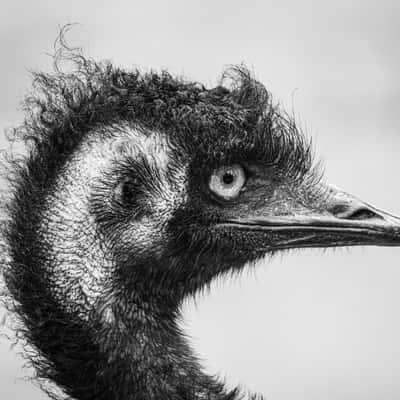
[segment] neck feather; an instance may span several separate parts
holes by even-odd
[[[52,378],[74,398],[79,399],[135,400],[182,399],[189,400],[199,399],[220,400],[237,399],[236,391],[228,393],[222,384],[205,374],[190,349],[176,322],[179,313],[166,307],[145,307],[137,305],[135,300],[123,294],[116,293],[112,300],[112,310],[104,313],[108,320],[98,318],[101,314],[92,317],[89,324],[83,324],[65,315],[55,324],[51,320],[47,324],[52,333],[46,335],[52,347],[45,346],[46,355],[53,364]],[[105,303],[104,311],[108,309]]]

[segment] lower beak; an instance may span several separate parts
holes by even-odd
[[[359,246],[363,245],[386,246],[400,246],[400,218],[371,206],[348,194],[332,187],[330,191],[330,196],[325,208],[316,212],[305,209],[297,214],[286,216],[268,216],[231,219],[221,225],[235,229],[257,232],[263,236],[268,232],[268,243],[264,245],[266,250],[292,248],[315,247]]]

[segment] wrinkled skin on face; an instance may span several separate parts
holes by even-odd
[[[182,334],[178,323],[182,301],[228,271],[236,271],[266,255],[288,248],[360,245],[396,245],[400,244],[398,219],[324,183],[307,141],[289,117],[273,105],[266,89],[242,67],[229,72],[219,86],[209,89],[200,84],[174,78],[169,74],[127,72],[108,64],[100,64],[74,55],[77,68],[75,74],[35,75],[37,95],[27,100],[28,118],[14,134],[27,143],[33,140],[25,159],[13,163],[12,196],[7,206],[9,220],[4,231],[9,255],[4,274],[14,307],[24,325],[23,331],[28,342],[35,350],[32,360],[41,378],[53,380],[67,395],[77,399],[240,399],[239,390],[227,391],[219,381],[205,374]],[[221,196],[222,192],[236,195]]]

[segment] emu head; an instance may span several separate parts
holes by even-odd
[[[14,195],[9,205],[9,221],[6,232],[11,261],[5,272],[6,282],[25,325],[27,338],[38,351],[37,367],[40,375],[54,380],[68,393],[78,398],[127,398],[146,391],[146,399],[168,390],[177,398],[191,389],[195,398],[233,398],[234,393],[222,397],[223,388],[201,373],[181,336],[176,321],[182,300],[211,282],[213,278],[229,271],[236,271],[268,254],[290,248],[365,245],[399,245],[399,219],[366,204],[324,182],[317,164],[313,163],[310,146],[291,118],[274,105],[267,90],[242,67],[230,71],[229,82],[211,89],[161,73],[126,72],[107,64],[99,64],[80,58],[76,74],[36,75],[36,83],[39,93],[27,103],[30,111],[25,124],[15,132],[31,145],[28,156],[18,165],[13,179]],[[210,397],[199,397],[206,392]]]

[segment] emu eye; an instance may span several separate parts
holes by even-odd
[[[137,179],[130,177],[126,177],[118,184],[115,190],[115,198],[118,203],[124,206],[128,206],[133,203],[138,189],[138,184]]]
[[[213,171],[209,181],[209,187],[212,192],[218,196],[226,200],[230,200],[236,198],[242,190],[246,180],[246,176],[244,170],[241,165],[237,164],[233,164],[233,165],[221,167]]]

